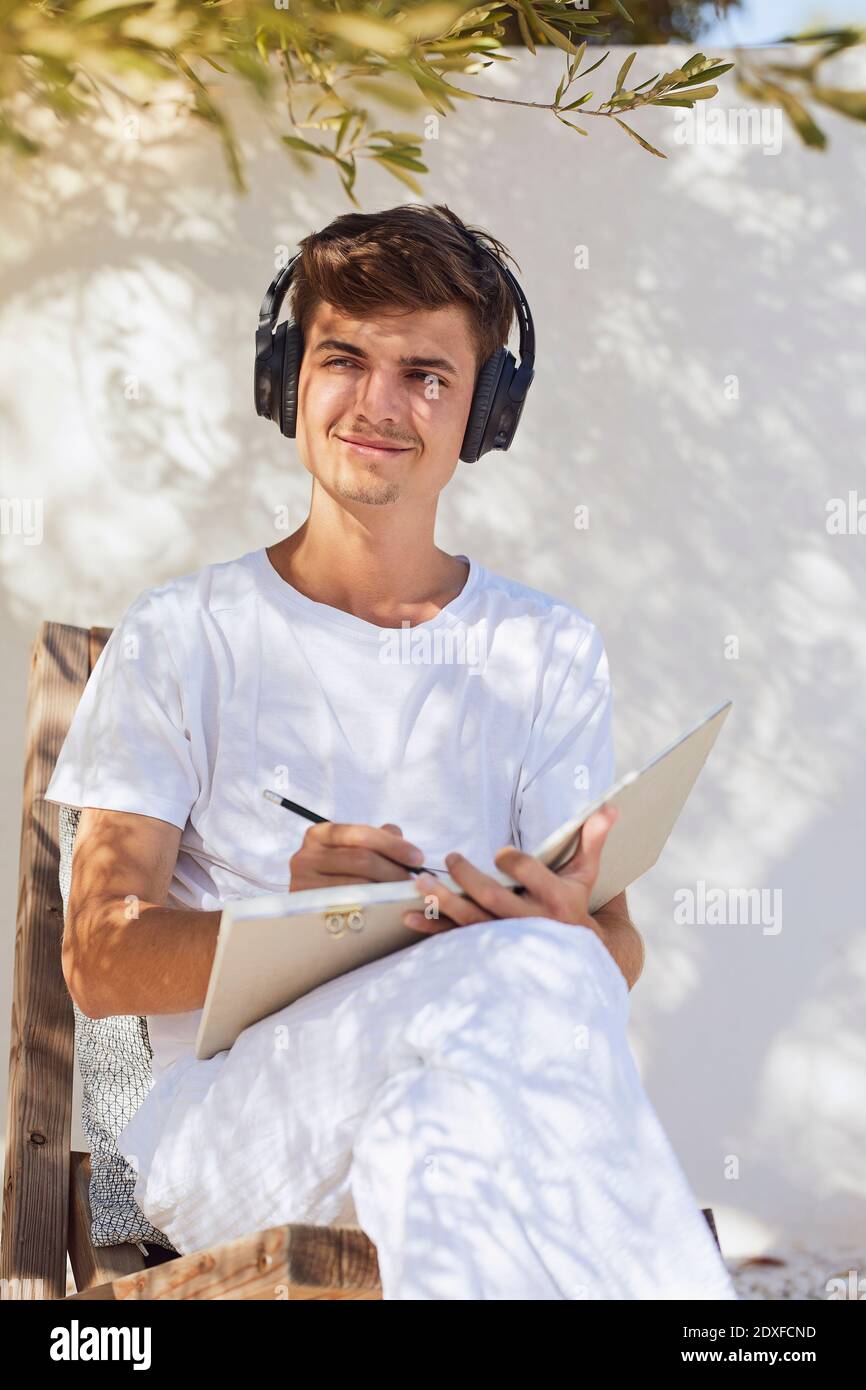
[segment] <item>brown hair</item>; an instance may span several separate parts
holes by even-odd
[[[515,261],[500,241],[482,230],[467,227],[447,205],[405,204],[375,213],[344,213],[319,232],[312,233],[300,242],[301,256],[294,270],[291,291],[293,316],[303,336],[319,301],[326,301],[343,313],[357,317],[398,310],[437,309],[460,301],[469,310],[476,348],[476,373],[491,354],[506,344],[515,310],[507,280],[489,258],[474,248],[460,228],[466,228],[497,256]]]

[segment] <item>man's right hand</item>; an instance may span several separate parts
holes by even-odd
[[[290,878],[289,891],[360,883],[398,880],[410,877],[409,870],[404,866],[411,864],[419,866],[423,863],[423,852],[403,837],[399,826],[387,823],[380,827],[327,821],[310,825],[299,850],[289,859]]]

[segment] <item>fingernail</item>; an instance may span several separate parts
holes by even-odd
[[[449,868],[453,866],[460,859],[460,855],[456,852],[452,852],[445,855],[445,859],[444,861]]]
[[[424,855],[422,851],[418,848],[414,848],[410,850],[408,858],[413,865],[419,865],[423,863]]]

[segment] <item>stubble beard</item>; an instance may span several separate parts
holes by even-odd
[[[339,481],[335,490],[342,499],[349,501],[372,505],[385,505],[395,502],[400,497],[401,489],[399,484],[395,482],[380,481],[378,485],[374,483]]]

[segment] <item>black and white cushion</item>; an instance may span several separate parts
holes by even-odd
[[[98,1247],[130,1242],[150,1242],[174,1251],[171,1241],[148,1221],[134,1200],[135,1172],[117,1148],[116,1139],[147,1096],[153,1084],[151,1064],[152,1054],[145,1017],[117,1016],[100,1019],[88,1018],[73,1001],[76,1051],[82,1084],[82,1125],[91,1147],[90,1207],[92,1216],[91,1243]],[[80,815],[80,807],[59,806],[60,885],[65,919],[71,879],[72,853]]]

